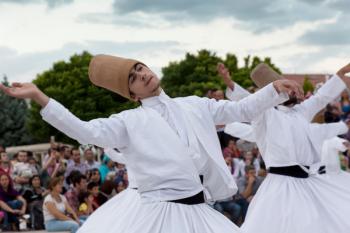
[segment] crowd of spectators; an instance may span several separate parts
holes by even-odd
[[[111,161],[101,148],[96,148],[92,146],[82,146],[78,148],[52,143],[42,161],[30,151],[20,151],[12,155],[8,154],[4,147],[0,146],[0,214],[1,230],[16,231],[24,229],[31,229],[36,230],[45,229],[49,231],[65,231],[76,232],[79,227],[92,213],[109,199],[123,190],[127,187],[127,172],[124,165]]]

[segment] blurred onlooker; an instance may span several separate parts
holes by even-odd
[[[79,174],[81,175],[76,175],[71,178],[72,183],[73,187],[72,187],[65,193],[65,197],[66,197],[68,202],[74,211],[78,214],[79,204],[79,196],[82,192],[86,192],[87,190],[87,180],[85,175]]]
[[[345,90],[341,95],[340,106],[343,113],[342,119],[343,117],[343,119],[347,118],[347,117],[350,113],[350,100],[348,90]]]
[[[24,191],[23,197],[26,199],[28,206],[28,210],[30,214],[31,222],[31,228],[36,230],[45,229],[44,224],[43,209],[43,205],[44,197],[50,192],[43,187],[42,188],[41,181],[39,175],[34,175],[30,180],[30,187]]]
[[[340,161],[341,169],[344,171],[348,172],[350,171],[349,164],[349,158],[341,154],[339,157]]]
[[[106,176],[106,177],[104,181],[101,186],[100,190],[103,195],[108,199],[113,196],[114,196],[117,191],[116,174],[116,172],[114,171],[110,171]]]
[[[62,176],[65,172],[66,168],[61,154],[59,150],[55,149],[49,149],[49,155],[45,162],[44,160],[43,169],[41,170],[47,171],[47,173],[51,178],[54,177]]]
[[[256,176],[260,170],[260,161],[254,157],[251,151],[246,151],[243,156],[243,160],[240,161],[239,170],[240,168],[240,173],[243,177],[245,175],[246,171],[246,167],[251,165],[254,166],[256,172]]]
[[[0,152],[0,173],[5,173],[9,175],[11,175],[12,171],[13,167],[12,169],[12,164],[6,152],[5,151],[1,151],[3,152]]]
[[[216,202],[214,205],[214,209],[215,209],[223,214],[226,212],[231,216],[228,217],[232,220],[231,221],[237,224],[240,216],[241,216],[241,206],[234,202],[233,198],[229,198],[229,199],[221,201]]]
[[[80,152],[78,148],[73,148],[72,151],[72,163],[69,164],[67,168],[65,173],[65,177],[68,177],[73,170],[76,170],[80,172],[81,174],[86,175],[88,168],[86,164],[81,162],[81,156]]]
[[[224,157],[239,158],[241,154],[239,150],[236,145],[236,142],[232,139],[230,140],[229,141],[227,147],[224,148],[223,153]]]
[[[106,156],[103,159],[102,163],[99,168],[100,173],[101,177],[101,182],[103,183],[106,179],[107,174],[110,172],[115,171],[115,164],[111,159]]]
[[[38,172],[35,167],[28,163],[27,151],[19,151],[17,154],[17,162],[14,164],[12,176],[13,177],[14,185],[15,189],[21,192],[25,189],[29,187],[29,179],[34,175],[38,174]]]
[[[62,146],[60,149],[60,151],[63,156],[63,160],[64,162],[66,167],[68,167],[69,164],[73,162],[72,159],[72,149],[68,146]]]
[[[86,149],[84,152],[85,163],[87,166],[89,171],[90,170],[95,168],[99,168],[100,164],[100,163],[95,160],[95,156],[92,150],[90,149]]]
[[[45,197],[43,207],[44,219],[45,223],[45,227],[47,231],[70,231],[70,233],[76,233],[80,225],[80,222],[75,212],[69,204],[65,196],[61,195],[63,184],[63,180],[59,177],[55,177],[51,179],[49,186],[50,193]]]
[[[324,114],[324,119],[325,123],[329,123],[336,122],[340,121],[342,113],[340,109],[335,105],[333,104],[329,104],[326,106],[326,110]]]
[[[239,194],[249,202],[250,202],[256,193],[259,187],[263,181],[263,178],[257,176],[255,167],[253,165],[249,165],[245,167],[245,176],[240,177],[237,182],[238,190],[239,190]]]
[[[87,177],[89,182],[94,182],[98,184],[100,187],[102,183],[101,178],[100,172],[99,169],[95,168],[90,170],[89,170],[87,174],[88,174]]]
[[[18,216],[22,216],[25,214],[27,205],[25,199],[21,196],[19,192],[14,189],[12,183],[11,178],[8,174],[4,173],[0,175],[0,206],[5,212],[3,227],[6,230],[15,230],[15,231],[19,229],[19,223]]]
[[[81,216],[85,216],[86,218],[91,215],[94,210],[93,207],[93,200],[94,198],[92,194],[88,192],[83,192],[79,194],[79,209],[78,209],[80,217]]]
[[[210,98],[214,98],[214,93],[218,90],[214,88],[210,88],[212,89],[208,89],[207,94],[206,92],[206,97],[212,99]]]
[[[216,90],[215,93],[214,91],[212,97],[218,101],[220,100],[224,100],[225,98],[225,96],[224,91],[220,90]]]
[[[120,181],[117,183],[116,192],[117,193],[119,193],[125,190],[127,187],[126,183],[124,181]]]
[[[92,204],[93,209],[95,210],[100,206],[108,200],[100,193],[99,188],[99,184],[95,182],[90,182],[89,184],[88,182],[87,189],[88,191],[92,196],[93,197]]]

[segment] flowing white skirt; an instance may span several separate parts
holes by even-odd
[[[136,189],[127,188],[127,189],[118,194],[112,198],[107,202],[101,206],[90,216],[88,218],[80,228],[79,227],[78,233],[112,233],[127,232],[128,228],[138,219],[135,219],[138,212],[140,208],[140,196]]]
[[[229,220],[229,219],[206,204],[192,205],[187,205],[168,202],[145,203],[141,203],[140,197],[136,190],[131,189],[127,189],[114,197],[98,209],[92,214],[78,231],[78,233],[97,233],[101,232],[106,233],[239,233],[240,229]]]
[[[328,174],[313,176],[306,179],[302,179],[272,174],[268,175],[250,204],[245,222],[241,228],[244,233],[350,233],[350,173],[342,172],[338,174]]]

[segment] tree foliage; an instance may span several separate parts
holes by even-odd
[[[0,144],[6,147],[27,144],[31,142],[31,138],[29,134],[26,129],[25,124],[26,116],[28,108],[27,103],[23,100],[17,99],[6,95],[0,91],[0,123],[1,121],[0,128]],[[7,77],[5,76],[2,81],[5,86],[9,86],[8,85]]]
[[[218,62],[223,62],[229,70],[234,81],[246,88],[253,86],[253,83],[250,78],[250,73],[259,63],[264,62],[268,64],[278,72],[280,73],[279,69],[275,67],[275,66],[268,57],[263,59],[255,56],[252,58],[248,56],[244,58],[244,66],[239,67],[236,55],[230,53],[226,54],[225,58],[223,59],[219,57],[214,53],[207,50],[201,50],[196,54],[187,53],[184,59],[180,61],[170,62],[169,65],[162,69],[163,75],[161,82],[164,89],[170,96],[174,97],[194,95],[204,96],[209,89],[218,88],[224,88],[224,84],[218,75],[216,69]]]
[[[136,106],[136,104],[129,101],[118,95],[92,84],[88,78],[88,68],[92,55],[87,52],[83,52],[82,54],[74,55],[70,58],[68,62],[62,61],[54,63],[52,68],[38,75],[34,82],[45,94],[61,103],[79,118],[86,121],[97,118],[110,116],[110,115]],[[77,143],[43,121],[40,115],[40,106],[31,101],[30,113],[28,119],[28,127],[37,140],[47,142],[50,136],[55,136],[57,140],[72,143]]]
[[[309,92],[313,93],[314,89],[314,87],[310,80],[306,75],[303,83],[303,87],[304,93],[308,93]]]

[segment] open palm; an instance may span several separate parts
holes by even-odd
[[[13,83],[11,87],[7,87],[2,84],[0,84],[0,89],[6,94],[10,96],[23,99],[28,98],[33,98],[38,89],[37,88],[34,84],[30,83]]]

